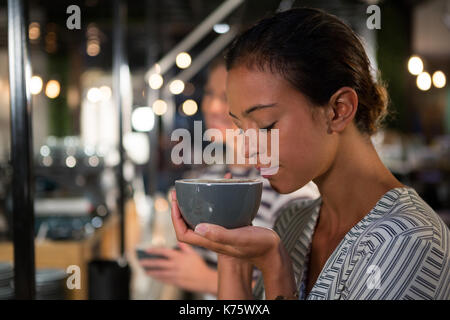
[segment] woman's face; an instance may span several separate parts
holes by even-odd
[[[226,90],[226,86],[227,72],[225,66],[218,66],[212,70],[208,78],[208,80],[204,90],[204,95],[202,101],[202,110],[205,120],[207,128],[214,128],[220,130],[224,141],[226,136],[226,129],[237,129],[228,113],[229,108],[227,103]]]
[[[227,81],[227,96],[230,114],[235,124],[244,131],[248,129],[261,129],[266,128],[279,129],[279,167],[277,173],[268,177],[273,188],[281,193],[290,193],[300,188],[313,179],[326,173],[332,162],[337,148],[337,141],[335,135],[328,134],[328,122],[325,115],[327,109],[315,106],[314,117],[312,111],[314,107],[302,93],[295,89],[284,79],[279,75],[268,72],[248,69],[244,66],[238,66],[229,71]],[[257,167],[268,167],[271,165],[263,165],[258,161]],[[268,139],[270,143],[270,130],[269,130]],[[271,146],[268,142],[269,154]]]

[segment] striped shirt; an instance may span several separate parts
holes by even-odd
[[[314,200],[294,200],[283,208],[276,222],[274,229],[279,235],[291,258],[300,299],[316,300],[325,299],[450,299],[450,232],[448,227],[442,220],[420,197],[414,189],[407,187],[391,189],[380,199],[372,210],[348,232],[326,262],[309,294],[305,295],[307,269],[312,238],[321,206],[321,198]],[[260,299],[264,297],[263,279],[260,278],[254,288],[254,296]]]

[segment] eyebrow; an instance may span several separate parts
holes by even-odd
[[[255,111],[258,110],[262,109],[276,106],[276,103],[271,103],[273,104],[261,105],[256,105],[249,108],[243,112],[243,115],[246,116],[250,114],[250,113]],[[230,112],[229,111],[229,115],[234,118],[239,120],[237,116],[236,116]]]

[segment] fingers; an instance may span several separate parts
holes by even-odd
[[[190,229],[187,226],[184,220],[181,215],[176,198],[176,191],[172,189],[172,202],[171,217],[173,225],[176,235],[178,242],[184,242],[196,245],[202,245],[199,243],[204,243],[201,238],[201,237],[196,234]]]
[[[172,207],[171,216],[173,225],[176,235],[178,241],[194,245],[202,246],[204,247],[209,242],[205,239],[197,234],[192,230],[188,228],[184,220],[181,215],[176,199],[176,195],[174,191],[171,195],[175,195],[172,198]]]
[[[170,282],[171,278],[172,280],[173,278],[174,273],[170,270],[146,270],[146,274],[151,277],[163,282]]]
[[[187,243],[205,248],[213,251],[219,253],[235,256],[239,255],[239,251],[232,247],[218,242],[215,242],[200,235],[196,233],[193,230],[189,229],[181,235],[177,235],[178,241]]]
[[[155,248],[150,248],[146,249],[146,252],[153,255],[162,256],[169,258],[173,258],[178,253],[176,250],[167,248],[159,248],[153,247]]]
[[[175,201],[177,200],[176,195],[176,190],[174,189],[172,190],[171,191],[171,196],[172,200],[176,200]]]
[[[176,192],[174,189],[172,192],[172,204],[171,217],[173,225],[176,235],[178,241],[196,245],[202,245],[199,243],[203,243],[202,239],[190,229],[187,226],[184,220],[181,215],[176,198]]]
[[[247,227],[232,229],[227,229],[218,225],[203,223],[196,226],[195,232],[198,233],[204,237],[209,240],[227,245],[232,245],[237,246],[246,245],[248,242],[248,233],[251,232]]]
[[[174,189],[172,192],[172,202],[171,217],[175,232],[178,240],[181,241],[186,233],[188,233],[189,230],[186,224],[181,215],[176,198],[176,192]]]
[[[164,269],[166,270],[171,269],[175,266],[174,265],[173,261],[165,259],[145,259],[140,261],[140,264],[143,268],[148,269]]]
[[[206,248],[216,252],[230,255],[235,256],[239,256],[239,251],[232,247],[224,244],[212,241],[207,238],[202,236],[201,233],[196,233],[191,229],[188,228],[184,220],[181,215],[176,198],[176,192],[174,189],[172,192],[172,202],[171,217],[176,236],[178,241]],[[220,231],[217,238],[214,237],[215,233],[213,233],[212,238],[215,239],[220,239],[221,233]],[[225,230],[225,228],[221,228]]]
[[[191,245],[187,244],[188,243],[178,242],[178,245],[181,250],[182,251],[187,253],[191,253],[196,252]]]
[[[177,236],[179,231],[181,233],[179,234],[184,234],[188,229],[188,228],[182,217],[181,213],[179,209],[176,197],[176,192],[174,189],[172,192],[172,203],[171,216],[174,227],[177,234]]]

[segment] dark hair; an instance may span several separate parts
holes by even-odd
[[[387,95],[385,87],[374,80],[371,74],[370,62],[358,37],[348,26],[336,17],[317,9],[305,8],[298,8],[278,13],[273,16],[262,20],[239,36],[230,46],[226,54],[227,69],[243,64],[250,68],[256,67],[262,70],[269,70],[282,76],[295,88],[307,96],[314,105],[325,105],[333,94],[340,88],[346,86],[353,88],[356,92],[359,100],[358,108],[355,118],[355,124],[361,132],[371,135],[377,130],[380,122],[387,113]]]

